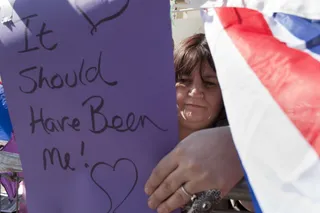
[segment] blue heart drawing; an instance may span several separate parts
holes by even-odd
[[[116,161],[114,165],[111,165],[105,162],[99,162],[93,165],[90,174],[92,180],[97,187],[101,189],[108,198],[110,205],[109,209],[108,209],[107,213],[109,213],[113,210],[113,213],[122,205],[132,192],[137,184],[138,178],[138,170],[135,164],[132,160],[125,158],[121,158]],[[116,172],[117,166],[121,163],[125,163],[133,168],[134,168],[134,173],[132,176],[128,176],[128,174],[125,178],[127,179],[131,177],[134,179],[133,183],[131,187],[132,188],[129,188],[127,193],[120,203],[116,205],[114,209],[113,209],[113,202],[112,195],[110,195],[108,191],[107,186],[104,187],[95,177],[94,174],[97,169],[107,169],[109,175],[113,174],[108,171],[115,172]],[[104,182],[109,178],[105,177]],[[101,176],[98,177],[101,179]],[[110,183],[113,184],[115,183]]]

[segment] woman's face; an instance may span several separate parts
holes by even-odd
[[[179,121],[180,127],[186,128],[192,130],[198,130],[209,127],[212,124],[219,114],[222,108],[222,97],[221,92],[216,74],[210,66],[208,62],[204,62],[200,68],[200,63],[196,66],[191,75],[187,76],[181,76],[176,85],[177,104],[179,116]],[[201,75],[200,69],[202,69],[202,73]]]

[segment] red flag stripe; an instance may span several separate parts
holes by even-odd
[[[268,90],[270,94],[309,143],[320,156],[320,62],[319,62],[307,54],[298,50],[290,48],[275,38],[270,29],[262,14],[256,11],[241,8],[216,8],[216,12],[219,17],[221,22],[227,33],[243,57],[262,83]]]

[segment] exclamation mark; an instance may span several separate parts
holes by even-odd
[[[84,156],[85,146],[85,144],[82,140],[81,145],[81,156]],[[90,166],[86,163],[84,164],[85,168],[88,168]]]

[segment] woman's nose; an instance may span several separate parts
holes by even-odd
[[[204,94],[203,93],[203,89],[201,85],[192,85],[192,87],[190,89],[189,94],[191,97],[198,98],[203,98]]]

